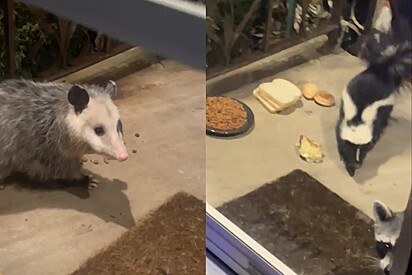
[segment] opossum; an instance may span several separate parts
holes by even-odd
[[[361,167],[366,156],[379,140],[388,123],[393,107],[396,94],[404,83],[411,79],[412,49],[410,40],[401,40],[396,37],[393,32],[386,33],[376,32],[369,37],[364,44],[360,54],[361,58],[366,61],[367,67],[364,71],[354,77],[348,84],[343,92],[338,121],[336,127],[336,137],[338,145],[338,151],[347,171],[352,178],[355,174],[355,170]]]
[[[82,173],[81,157],[87,153],[95,153],[104,155],[122,162],[128,159],[128,155],[123,136],[123,128],[117,107],[113,104],[112,97],[117,93],[117,85],[111,80],[106,86],[90,85],[81,85],[64,83],[38,82],[17,79],[19,80],[7,80],[0,83],[0,184],[7,177],[15,173],[20,173],[40,182],[59,180],[74,182],[84,182],[90,189],[97,186]]]

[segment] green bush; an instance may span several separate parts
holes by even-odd
[[[16,3],[15,6],[15,50],[16,72],[19,76],[27,77],[31,77],[33,73],[30,68],[29,63],[28,57],[30,48],[35,41],[43,40],[45,39],[41,32],[37,23],[35,19],[26,8],[22,3]],[[3,78],[5,69],[5,44],[0,46],[0,77]],[[0,24],[0,41],[4,41],[2,42],[5,43],[5,34],[4,26]],[[4,15],[0,10],[0,20]]]
[[[61,50],[57,40],[59,35],[58,18],[52,14],[46,13],[39,14],[41,19],[45,19],[44,22],[47,25],[46,32],[44,24],[39,26],[39,21],[28,7],[24,3],[15,2],[15,52],[16,72],[17,76],[28,78],[37,77],[40,73],[50,69],[56,69],[70,65],[70,60],[74,59],[80,55],[84,47],[89,46],[89,38],[85,28],[76,25],[73,33],[64,33],[69,40],[69,43],[64,52],[65,57],[62,57]],[[0,79],[5,77],[5,44],[0,45]],[[4,26],[0,24],[0,41],[5,42],[5,33]],[[0,19],[4,16],[0,10]]]
[[[258,1],[256,6],[253,5],[254,0],[207,0],[207,18],[207,58],[208,69],[217,65],[229,65],[233,60],[257,50],[260,44],[262,39],[253,34],[263,30],[263,26],[266,19],[266,0]],[[238,26],[242,24],[243,20],[244,25],[239,34],[234,35],[237,36],[233,42],[227,39],[233,36]],[[245,18],[250,9],[253,11],[250,17]]]

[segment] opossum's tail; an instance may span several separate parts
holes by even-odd
[[[393,82],[394,85],[398,87],[407,82],[411,81],[412,77],[412,47],[411,40],[406,40],[398,38],[393,32],[385,33],[377,32],[372,34],[365,40],[360,52],[359,57],[368,63],[368,67],[385,80]]]

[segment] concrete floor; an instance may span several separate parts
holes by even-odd
[[[100,179],[99,188],[90,192],[77,190],[48,192],[19,190],[11,186],[0,192],[0,272],[4,275],[22,275],[67,274],[77,269],[80,264],[117,238],[129,228],[133,226],[150,211],[158,207],[168,198],[177,192],[183,190],[205,201],[205,145],[204,112],[205,75],[172,62],[165,62],[128,76],[118,81],[122,96],[117,101],[123,121],[126,141],[130,155],[128,162],[104,164],[101,157],[92,156],[89,158],[101,160],[98,165],[88,163],[85,167]],[[131,154],[132,149],[136,149],[138,154]],[[135,137],[136,132],[140,133],[140,138]]]
[[[207,199],[210,204],[216,207],[223,203],[245,194],[296,169],[301,169],[306,171],[344,199],[371,217],[373,200],[378,199],[386,203],[395,210],[403,210],[406,206],[411,184],[411,91],[405,91],[399,99],[393,114],[394,119],[380,142],[368,156],[362,169],[357,171],[355,178],[350,178],[339,159],[335,143],[334,129],[338,114],[338,106],[327,108],[318,106],[313,102],[302,99],[302,104],[295,109],[287,111],[287,114],[271,114],[252,96],[252,92],[260,83],[270,81],[276,77],[284,78],[298,84],[305,82],[314,82],[321,88],[334,94],[337,100],[340,100],[342,90],[350,79],[364,68],[360,60],[345,53],[336,55],[329,55],[283,72],[269,79],[264,79],[226,94],[244,101],[255,113],[255,128],[247,135],[236,139],[226,140],[207,137],[206,141],[207,147]],[[323,164],[307,164],[300,159],[294,149],[301,133],[323,144],[325,156]]]

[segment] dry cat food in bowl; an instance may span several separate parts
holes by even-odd
[[[238,100],[226,97],[208,97],[206,100],[206,126],[207,134],[218,136],[235,136],[247,132],[253,124],[254,120],[252,112],[248,106]]]
[[[207,127],[219,130],[227,131],[232,130],[238,129],[245,125],[247,118],[247,114],[245,110],[241,104],[237,101],[229,98],[219,97],[211,97],[206,99],[206,119]]]

